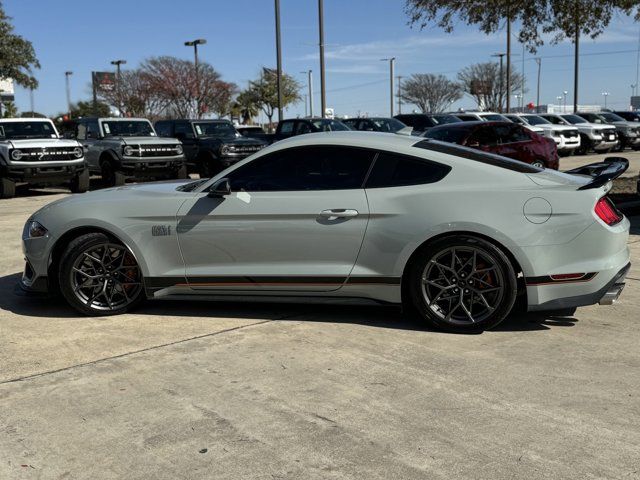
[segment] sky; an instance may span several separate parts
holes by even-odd
[[[273,0],[119,0],[2,0],[6,13],[13,18],[16,33],[31,41],[42,66],[35,72],[41,86],[33,93],[35,110],[51,116],[66,110],[65,71],[74,71],[71,81],[72,101],[90,99],[90,71],[111,71],[110,60],[126,59],[128,69],[149,57],[165,54],[191,60],[194,49],[183,46],[185,41],[204,37],[208,43],[200,47],[199,56],[222,74],[224,80],[234,82],[241,88],[259,75],[261,66],[276,67],[274,5]],[[454,80],[458,71],[470,64],[492,60],[491,55],[505,50],[506,32],[485,36],[474,27],[459,24],[450,35],[434,26],[420,30],[409,25],[402,0],[325,0],[325,48],[327,107],[333,108],[337,115],[389,115],[389,64],[381,58],[396,57],[395,74],[405,77],[415,73],[440,73]],[[581,44],[581,67],[580,104],[602,104],[605,91],[609,108],[626,109],[636,77],[640,24],[625,16],[617,16],[603,35],[595,40],[585,38]],[[318,43],[318,12],[316,0],[281,0],[282,50],[283,70],[300,81],[306,94],[306,70],[313,69],[314,113],[320,110],[320,85]],[[566,42],[540,48],[536,55],[542,58],[540,104],[558,103],[557,97],[567,91],[570,105],[573,93],[573,44]],[[523,59],[528,91],[524,103],[535,102],[537,66],[530,53],[523,55],[521,45],[514,41],[514,64],[521,71]],[[30,92],[16,88],[16,103],[20,111],[30,110]],[[286,109],[285,116],[290,117],[306,114],[303,101]],[[476,108],[474,100],[466,96],[451,108]],[[411,111],[415,106],[403,105],[403,112]]]

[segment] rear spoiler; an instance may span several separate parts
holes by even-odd
[[[603,162],[593,163],[564,172],[564,173],[578,175],[584,175],[592,177],[592,181],[579,187],[578,190],[592,189],[600,187],[623,174],[629,168],[629,162],[626,158],[618,157],[608,157]]]

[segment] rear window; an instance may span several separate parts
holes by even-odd
[[[366,183],[365,188],[376,188],[405,186],[434,183],[444,178],[451,169],[451,167],[418,158],[386,152],[380,152],[377,157]]]
[[[542,169],[523,162],[481,151],[462,146],[429,140],[423,140],[413,145],[415,147],[451,155],[482,163],[523,173],[540,173]]]

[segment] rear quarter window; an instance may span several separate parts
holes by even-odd
[[[419,158],[387,152],[380,152],[376,159],[371,172],[365,184],[365,188],[377,188],[406,186],[435,183],[445,177],[451,169],[451,167]]]

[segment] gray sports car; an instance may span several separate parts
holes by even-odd
[[[304,135],[272,145],[210,179],[130,185],[64,198],[35,212],[24,227],[23,244],[27,262],[21,285],[28,290],[60,292],[72,307],[90,316],[126,312],[145,299],[275,297],[363,298],[380,302],[401,304],[416,310],[432,327],[468,332],[488,328],[500,322],[517,303],[531,310],[568,309],[595,303],[612,303],[620,294],[629,265],[627,243],[629,224],[606,196],[612,180],[629,166],[625,159],[612,159],[567,173],[552,171],[471,149],[417,137],[368,132],[337,132]]]

